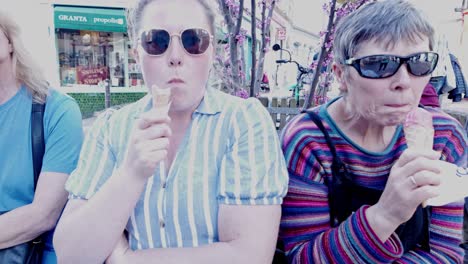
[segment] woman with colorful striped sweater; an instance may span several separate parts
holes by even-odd
[[[422,206],[426,200],[436,197],[442,177],[449,176],[442,169],[447,162],[466,167],[467,160],[466,135],[458,122],[437,109],[426,109],[431,113],[434,130],[433,151],[427,151],[408,149],[404,131],[401,125],[405,116],[417,107],[422,93],[437,63],[437,54],[432,52],[434,30],[421,13],[407,2],[399,0],[373,2],[366,5],[341,20],[336,29],[334,44],[335,63],[333,68],[343,95],[324,105],[313,109],[294,118],[283,131],[282,146],[290,177],[288,193],[284,201],[280,231],[280,238],[284,243],[286,254],[290,263],[461,263],[464,253],[459,246],[462,234],[463,202],[459,201],[442,206]]]

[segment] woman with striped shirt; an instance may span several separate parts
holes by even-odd
[[[146,85],[151,89],[146,97],[117,111],[106,112],[96,120],[85,141],[78,166],[67,181],[66,188],[70,192],[69,200],[58,226],[54,240],[59,263],[101,263],[105,260],[110,263],[267,263],[272,261],[279,225],[282,199],[287,189],[287,173],[277,134],[266,109],[254,98],[246,100],[225,94],[207,86],[209,73],[213,62],[215,47],[213,14],[203,0],[139,0],[129,19],[131,26],[130,34],[134,42]],[[158,108],[159,100],[169,94],[169,104]]]
[[[333,49],[335,57],[334,71],[340,86],[342,96],[296,117],[285,128],[281,140],[289,175],[289,189],[284,201],[280,233],[289,263],[461,263],[464,254],[460,246],[462,233],[463,200],[442,206],[422,207],[422,203],[428,199],[437,196],[437,189],[442,177],[449,176],[442,169],[447,162],[466,167],[467,157],[466,136],[460,124],[454,119],[437,109],[427,109],[432,116],[434,128],[434,151],[408,150],[401,123],[408,112],[417,107],[422,93],[437,62],[437,54],[431,52],[434,31],[423,15],[405,0],[375,1],[362,7],[341,20],[336,29]]]

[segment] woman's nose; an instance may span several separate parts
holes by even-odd
[[[175,35],[171,40],[170,47],[169,45],[168,63],[170,67],[182,66],[183,64],[183,57],[185,54],[183,50],[183,48],[179,40]]]
[[[178,58],[172,58],[169,60],[170,66],[181,66],[182,64],[182,60]]]
[[[411,83],[412,77],[410,72],[409,74],[408,66],[406,63],[402,65],[401,65],[396,74],[393,76],[396,81],[395,84],[395,89],[406,89],[410,87],[411,87]]]

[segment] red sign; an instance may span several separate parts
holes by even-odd
[[[92,85],[96,85],[100,82],[108,78],[108,68],[106,67],[89,68],[85,67],[78,66],[77,69],[77,78],[78,84]]]
[[[276,36],[277,40],[285,40],[286,38],[286,29],[284,28],[277,28],[277,32]]]

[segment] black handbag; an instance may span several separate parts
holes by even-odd
[[[42,256],[45,244],[44,237],[40,236],[35,239],[12,247],[0,250],[0,263],[11,264],[42,264]],[[45,104],[41,104],[33,103],[31,114],[31,131],[32,153],[34,177],[34,190],[36,189],[37,183],[42,166],[42,162],[45,149],[43,126],[43,117],[45,108]]]

